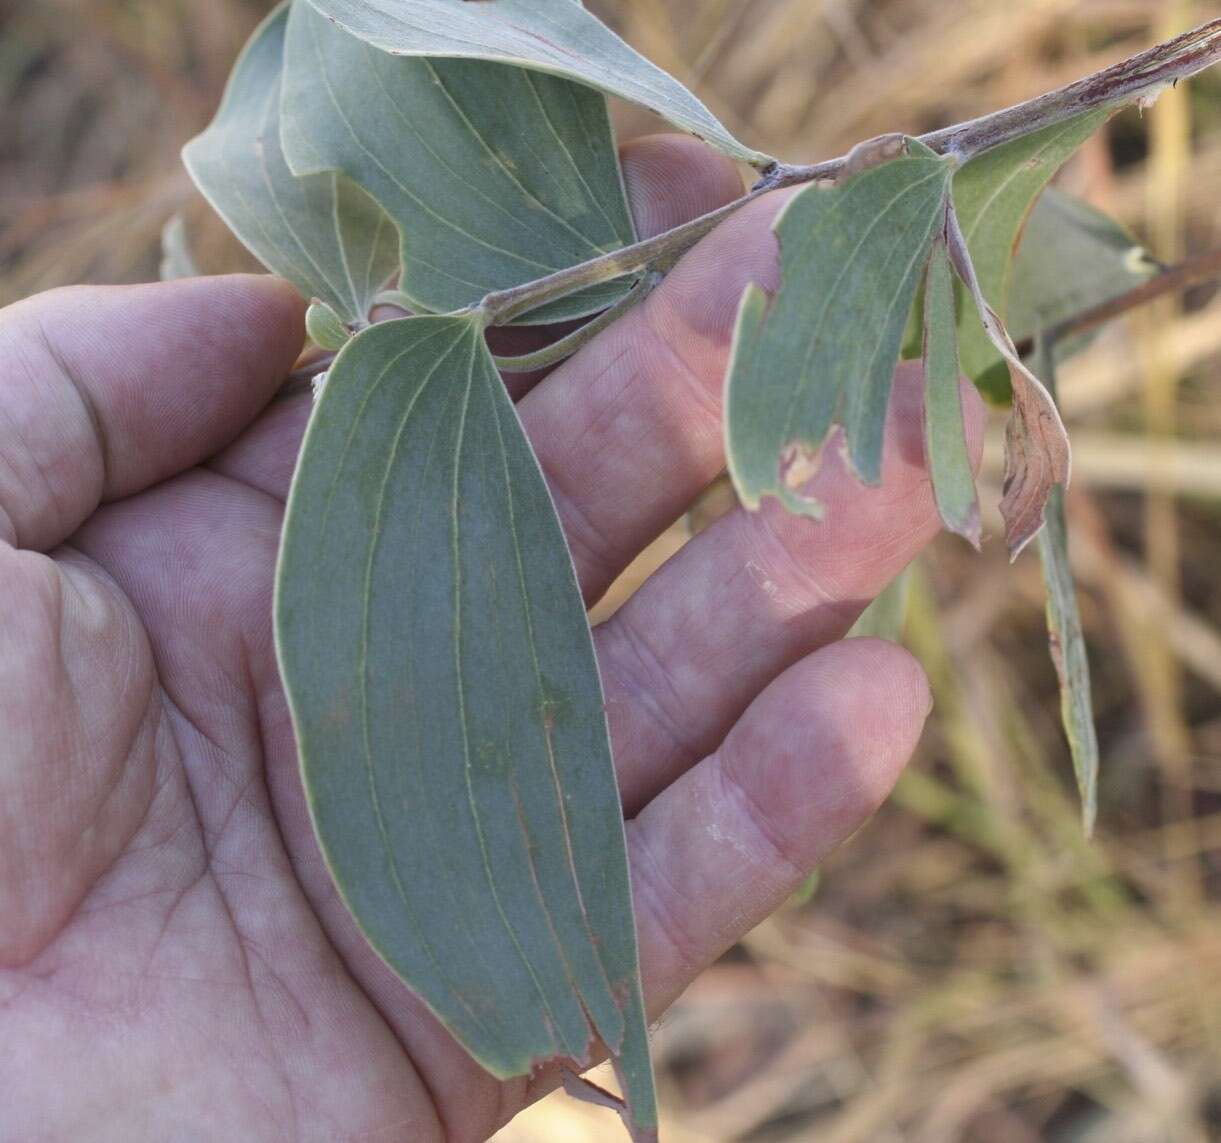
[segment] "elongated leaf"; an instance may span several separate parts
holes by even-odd
[[[1006,524],[1006,542],[1013,560],[1043,526],[1044,511],[1054,488],[1069,486],[1071,457],[1068,439],[1056,405],[1041,381],[1023,364],[1004,325],[985,299],[952,204],[947,216],[946,235],[950,260],[965,286],[986,333],[1008,369],[1013,396],[1013,409],[1006,426],[1006,450],[1003,495],[1000,509]]]
[[[476,324],[464,318],[423,316],[376,325],[357,336],[335,359],[308,431],[288,507],[277,588],[277,638],[314,824],[337,885],[372,944],[484,1067],[500,1078],[527,1074],[537,1063],[560,1055],[585,1060],[595,1032],[618,1060],[640,1139],[656,1124],[620,806],[590,633],[568,551],[547,488]]]
[[[288,5],[281,5],[257,30],[238,61],[217,114],[209,128],[185,147],[183,159],[196,184],[237,236],[270,270],[292,281],[306,297],[319,297],[349,323],[366,319],[373,296],[398,266],[398,241],[394,227],[376,204],[354,185],[332,173],[302,179],[294,176],[286,164],[280,142],[280,87]]]
[[[403,235],[403,290],[417,311],[448,312],[473,304],[488,292],[531,281],[631,243],[635,239],[604,96],[584,86],[519,68],[479,61],[392,56],[343,31],[306,3],[297,3],[288,22],[283,106],[285,156],[299,176],[338,169],[370,193],[392,217]],[[626,283],[604,285],[530,315],[536,322],[583,315],[605,308],[625,293]]]
[[[1040,328],[1049,330],[1069,318],[1131,290],[1157,274],[1160,267],[1128,230],[1109,216],[1077,198],[1049,186],[1039,198],[1024,229],[1013,268],[1006,326],[1016,341],[1034,337]],[[1057,361],[1088,344],[1089,335],[1079,335],[1055,344]]]
[[[879,480],[886,408],[903,331],[935,234],[943,221],[952,166],[913,140],[911,155],[868,170],[831,189],[808,187],[789,202],[775,224],[781,247],[783,282],[772,302],[754,286],[745,293],[739,315],[727,392],[728,465],[743,503],[756,508],[764,495],[775,495],[795,511],[817,515],[818,506],[799,492],[811,472],[811,465],[833,424],[844,425],[851,462],[863,480]]]
[[[1072,153],[1114,113],[1110,107],[1094,110],[982,153],[962,166],[954,178],[952,197],[984,298],[1001,319],[1007,316],[1014,253],[1027,218],[1039,194]],[[1007,370],[1000,353],[974,317],[970,304],[960,307],[959,350],[963,371],[993,397],[1007,396],[1008,385]]]
[[[1070,558],[1064,493],[1059,487],[1051,494],[1046,513],[1046,526],[1038,538],[1047,595],[1047,619],[1050,649],[1060,688],[1062,720],[1069,744],[1082,805],[1083,825],[1087,836],[1092,834],[1097,812],[1097,790],[1099,754],[1093,711],[1089,663]],[[1040,341],[1038,361],[1054,399],[1054,357],[1047,343]]]
[[[772,158],[739,143],[699,100],[680,83],[636,52],[574,0],[312,0],[314,7],[356,35],[388,53],[501,61],[572,79],[646,107],[736,159],[764,167]]]
[[[966,441],[959,380],[954,287],[953,277],[944,239],[940,237],[934,244],[925,286],[924,363],[926,382],[925,413],[925,442],[930,475],[939,512],[947,528],[965,538],[978,549],[980,543],[981,519],[974,474]]]

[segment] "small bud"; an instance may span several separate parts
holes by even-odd
[[[909,144],[908,137],[900,133],[889,133],[860,142],[848,153],[838,179],[842,181],[862,172],[909,155]]]
[[[333,309],[325,303],[314,299],[306,313],[306,329],[311,339],[321,348],[333,351],[341,350],[351,337],[351,333]]]
[[[1169,82],[1163,82],[1152,88],[1138,97],[1137,102],[1137,106],[1142,113],[1153,108],[1162,94],[1174,85]]]

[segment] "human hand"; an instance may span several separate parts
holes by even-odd
[[[272,639],[271,589],[283,507],[310,399],[275,397],[301,345],[303,306],[286,284],[267,278],[228,277],[132,288],[76,288],[36,297],[0,313],[0,1139],[19,1141],[370,1140],[426,1142],[482,1140],[556,1081],[556,1070],[502,1084],[482,1072],[366,945],[335,892],[310,830]],[[821,525],[777,510],[736,511],[691,542],[595,633],[628,829],[646,998],[655,1018],[709,962],[776,907],[885,797],[914,747],[930,705],[923,672],[903,650],[875,640],[842,640],[858,613],[939,529],[923,462],[919,370],[902,367],[892,402],[882,487],[862,489],[831,454],[813,486],[828,512]],[[723,468],[720,392],[737,302],[748,279],[775,287],[776,247],[768,227],[785,196],[775,193],[747,207],[688,255],[650,299],[543,380],[509,379],[563,519],[589,603]],[[642,232],[666,229],[739,194],[735,170],[690,140],[651,139],[627,148],[624,170]],[[970,388],[963,395],[976,442],[983,413]]]

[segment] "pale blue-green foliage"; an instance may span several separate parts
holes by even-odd
[[[1159,273],[1158,264],[1123,225],[1091,205],[1052,186],[1042,193],[1024,228],[1012,271],[1006,323],[1014,340],[1024,340],[1133,289]],[[1089,334],[1064,339],[1055,346],[1058,359],[1089,344]]]
[[[340,892],[374,946],[486,1069],[501,1077],[522,1075],[553,1056],[587,1059],[595,1033],[619,1061],[635,1125],[646,1130],[656,1122],[621,813],[600,686],[584,604],[547,486],[474,319],[428,316],[386,322],[357,335],[333,363],[306,436],[287,511],[276,598],[277,641],[314,825]]]
[[[313,822],[338,888],[372,945],[482,1065],[498,1077],[520,1076],[557,1055],[583,1060],[600,1038],[620,1069],[637,1139],[655,1139],[656,1116],[621,813],[590,630],[565,539],[546,484],[485,343],[480,298],[618,250],[635,239],[603,91],[641,102],[736,158],[764,165],[768,158],[740,144],[685,88],[640,57],[573,0],[298,0],[273,12],[242,55],[215,121],[185,152],[191,172],[220,213],[267,266],[316,299],[309,325],[321,344],[339,348],[309,426],[289,501],[276,592],[277,641]],[[799,513],[818,512],[801,488],[834,425],[842,425],[850,464],[865,481],[878,482],[893,369],[919,284],[925,282],[926,445],[938,509],[949,527],[978,543],[980,513],[964,435],[958,376],[959,344],[972,377],[1007,359],[1017,394],[1005,506],[1017,548],[1037,530],[1048,495],[1068,474],[1056,407],[1014,354],[987,306],[1009,302],[1013,242],[1045,181],[1104,115],[1099,112],[984,154],[961,168],[910,139],[903,157],[796,195],[777,220],[783,283],[772,299],[752,286],[741,303],[726,397],[727,457],[738,492],[750,508],[772,494]],[[1055,628],[1067,640],[1073,732],[1081,738],[1088,706],[1059,533],[1048,539]],[[587,315],[614,305],[632,283],[604,282],[525,316],[526,322]],[[1041,283],[1060,257],[1055,226],[1013,299],[1038,324],[1052,311]],[[387,276],[400,274],[400,296],[424,314],[357,332]],[[947,245],[973,305],[957,307]],[[892,625],[900,610],[878,608],[869,621]],[[1077,222],[1096,247],[1116,242]],[[957,231],[951,196],[968,234]]]
[[[1014,258],[1022,229],[1040,193],[1072,153],[1108,119],[1114,109],[1096,109],[982,153],[964,164],[954,177],[953,191],[955,206],[984,297],[1002,319],[1007,319]],[[992,396],[1005,397],[1008,392],[1007,366],[965,299],[960,297],[959,349],[963,371]]]
[[[498,61],[569,78],[649,108],[732,157],[762,167],[772,159],[737,141],[697,98],[679,82],[641,56],[575,0],[505,0],[462,2],[455,0],[310,0],[314,7],[357,36],[386,51],[403,54]]]
[[[832,425],[844,426],[849,457],[858,475],[873,483],[880,478],[885,413],[904,327],[938,227],[943,221],[953,166],[912,140],[910,155],[868,170],[831,189],[811,186],[794,197],[774,225],[781,244],[782,285],[771,302],[756,287],[748,290],[741,307],[727,389],[727,445],[729,468],[742,501],[753,508],[766,495],[775,495],[795,511],[817,514],[818,506],[800,493],[800,476],[808,468],[799,459],[819,452]]]
[[[978,497],[965,435],[959,376],[953,275],[944,241],[935,242],[929,264],[925,287],[924,348],[923,356],[926,382],[925,415],[925,442],[927,462],[939,512],[947,528],[979,547],[981,523]]]
[[[237,236],[269,269],[291,281],[307,297],[319,297],[348,323],[364,322],[375,294],[398,268],[398,239],[394,227],[376,203],[349,181],[331,172],[300,180],[287,167],[280,142],[280,94],[287,5],[281,5],[257,30],[236,65],[220,108],[211,126],[184,149],[184,162],[201,190]]]
[[[388,212],[403,234],[403,290],[417,311],[449,312],[477,302],[487,293],[531,281],[630,244],[635,238],[604,97],[592,89],[555,77],[500,64],[388,54],[345,32],[303,1],[293,5],[287,36],[283,106],[284,148],[290,168],[302,176],[338,169],[370,193]],[[531,314],[534,321],[578,316],[602,309],[622,295],[628,284],[609,282]]]

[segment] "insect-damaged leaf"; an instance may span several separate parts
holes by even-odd
[[[739,143],[697,98],[679,82],[635,51],[574,0],[310,0],[314,7],[357,36],[387,52],[406,55],[483,59],[503,62],[572,79],[652,109],[678,127],[696,135],[731,157],[763,167],[772,159]]]
[[[926,451],[931,480],[940,515],[947,528],[965,538],[978,549],[980,542],[981,519],[974,474],[966,441],[959,377],[953,276],[944,240],[940,237],[934,244],[926,278],[923,358],[926,383],[924,416]]]
[[[816,514],[819,506],[799,493],[832,425],[844,425],[851,464],[863,479],[875,483],[880,477],[883,434],[887,404],[903,331],[936,232],[943,222],[952,166],[913,140],[910,155],[866,171],[833,188],[808,187],[789,202],[774,225],[781,247],[783,283],[770,303],[761,289],[749,287],[740,308],[727,390],[727,447],[729,468],[743,503],[756,508],[764,495],[776,495],[794,511]]]
[[[964,164],[953,177],[953,197],[958,217],[984,297],[999,316],[1007,316],[1014,253],[1024,224],[1039,194],[1070,155],[1113,114],[1113,108],[1100,108],[986,151]],[[989,394],[998,397],[1005,395],[1008,387],[1007,370],[1001,354],[977,321],[969,304],[961,306],[959,350],[963,371]]]
[[[499,1077],[525,1075],[540,1061],[560,1056],[586,1060],[595,1032],[617,1059],[639,1139],[651,1138],[656,1121],[621,815],[590,631],[568,550],[542,475],[476,324],[466,318],[422,316],[379,324],[356,336],[336,358],[310,424],[290,497],[277,584],[276,625],[281,667],[297,731],[304,782],[317,835],[341,893],[372,944],[484,1067]]]
[[[589,88],[537,72],[481,61],[391,56],[348,34],[304,2],[294,4],[288,30],[283,104],[285,153],[290,166],[300,176],[339,169],[370,193],[394,219],[403,235],[403,290],[417,310],[446,313],[476,302],[486,293],[531,281],[629,244],[635,240],[604,96]],[[577,316],[603,309],[622,295],[628,283],[605,284],[531,314],[531,321]]]
[[[349,323],[366,319],[373,297],[398,266],[398,239],[393,225],[375,203],[354,185],[332,173],[303,179],[295,177],[286,164],[280,141],[280,95],[287,6],[282,4],[256,31],[236,64],[214,122],[184,149],[184,162],[199,188],[237,236],[269,269],[293,282],[306,297],[319,297]]]
[[[1013,395],[1013,409],[1006,426],[1006,450],[1003,498],[1000,507],[1006,526],[1006,543],[1013,559],[1043,526],[1044,510],[1055,486],[1068,486],[1071,460],[1068,438],[1055,403],[1043,385],[1022,362],[1003,324],[985,299],[953,206],[947,213],[946,235],[951,263],[966,286],[986,333],[1009,370]]]

